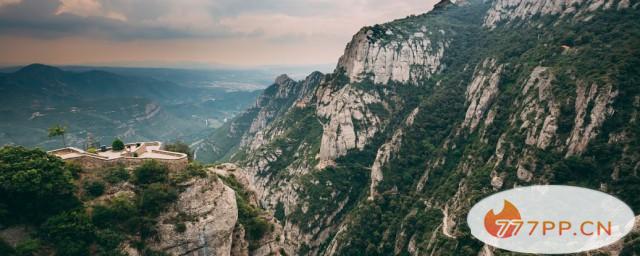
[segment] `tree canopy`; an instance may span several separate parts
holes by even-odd
[[[7,218],[0,218],[0,222],[31,223],[36,224],[41,222],[51,215],[75,207],[79,205],[79,201],[74,194],[76,190],[70,170],[62,160],[39,149],[30,150],[23,147],[8,146],[0,148],[0,214],[5,214]]]
[[[164,149],[168,151],[183,153],[188,155],[188,159],[191,160],[193,159],[193,150],[192,152],[189,146],[189,145],[181,141],[175,141],[177,142],[166,144],[165,143]]]
[[[121,140],[117,138],[112,142],[112,150],[117,151],[124,150],[125,146],[122,140]]]
[[[168,168],[164,165],[163,165],[156,161],[151,160],[144,163],[144,164],[134,170],[134,183],[137,185],[146,185],[154,183],[165,183],[168,179]]]
[[[51,127],[48,129],[48,137],[54,137],[61,136],[62,138],[63,145],[66,146],[65,133],[66,135],[66,127],[60,125],[56,125]]]

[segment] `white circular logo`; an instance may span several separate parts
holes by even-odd
[[[596,190],[570,186],[550,185],[521,187],[497,193],[486,198],[474,205],[468,215],[467,219],[472,235],[485,243],[495,247],[516,252],[556,254],[574,253],[596,249],[618,241],[631,231],[635,222],[635,215],[629,206],[615,197]]]

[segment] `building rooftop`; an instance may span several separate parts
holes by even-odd
[[[95,153],[91,153],[84,150],[73,147],[68,147],[54,150],[47,152],[61,158],[64,160],[86,156],[109,160],[123,158],[159,159],[170,160],[176,160],[188,157],[183,153],[161,150],[163,143],[155,141],[156,142],[141,142],[125,144],[125,150],[115,151],[108,147],[105,151],[99,150]]]

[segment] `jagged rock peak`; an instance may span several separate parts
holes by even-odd
[[[362,28],[346,46],[344,54],[340,57],[336,70],[338,72],[344,71],[349,78],[351,82],[358,82],[368,77],[376,84],[385,84],[391,81],[412,83],[420,79],[429,77],[440,69],[441,60],[448,45],[446,31],[440,29],[434,30],[441,34],[437,37],[431,38],[428,33],[432,27],[423,26],[409,35],[401,35],[408,32],[395,27],[392,23]]]
[[[294,80],[290,78],[287,74],[282,74],[276,78],[275,83],[275,84],[282,85],[286,85],[292,82],[296,82]]]
[[[318,71],[314,71],[308,75],[307,78],[311,78],[324,76],[324,74],[322,72]]]
[[[321,80],[324,76],[324,74],[318,71],[314,71],[305,78],[305,83],[317,82],[317,81]]]
[[[441,1],[434,5],[433,10],[436,10],[448,7],[449,6],[454,4],[455,3],[450,0],[441,0]]]
[[[441,0],[441,1],[434,5],[433,10],[438,10],[446,8],[452,6],[464,6],[470,3],[466,0]]]

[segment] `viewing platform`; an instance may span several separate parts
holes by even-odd
[[[188,158],[187,154],[176,152],[162,150],[162,143],[157,141],[152,142],[141,142],[125,144],[124,149],[119,151],[108,148],[99,149],[94,153],[89,152],[75,147],[67,147],[50,151],[48,153],[59,157],[66,162],[77,164],[84,169],[91,170],[108,168],[122,165],[128,168],[134,168],[141,165],[148,160],[154,160],[165,165],[172,171],[177,171],[186,168],[188,164]]]

